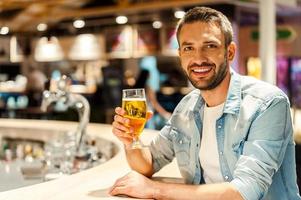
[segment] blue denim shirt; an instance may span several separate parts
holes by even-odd
[[[231,70],[231,80],[227,97],[222,115],[216,122],[216,133],[221,171],[225,182],[230,182],[240,193],[245,200],[255,200],[259,199],[270,200],[297,200],[301,199],[296,181],[295,146],[293,139],[293,134],[289,102],[286,96],[281,90],[274,86],[250,77],[242,76]],[[200,144],[202,134],[202,115],[205,102],[201,96],[199,90],[194,90],[183,98],[178,105],[169,121],[150,145],[153,161],[153,167],[155,172],[176,158],[181,173],[186,183],[191,184],[204,184],[199,156]]]

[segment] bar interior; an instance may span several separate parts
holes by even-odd
[[[121,143],[112,134],[111,125],[114,119],[115,107],[122,105],[122,89],[149,87],[156,95],[150,106],[154,113],[141,137],[146,144],[155,136],[164,125],[182,98],[194,89],[182,69],[178,55],[178,44],[175,30],[177,23],[189,9],[198,6],[208,6],[224,13],[232,23],[237,50],[235,58],[231,65],[236,72],[269,82],[277,86],[289,97],[294,128],[298,182],[301,188],[301,19],[301,0],[275,2],[274,20],[276,38],[273,57],[265,57],[260,53],[264,48],[259,38],[270,28],[270,24],[260,25],[260,20],[268,14],[260,9],[260,1],[244,0],[161,0],[53,0],[49,1],[41,0],[28,1],[18,0],[1,0],[0,5],[0,175],[0,191],[5,199],[34,199],[32,195],[36,193],[36,199],[71,199],[110,198],[106,192],[116,179],[130,169],[126,162]],[[175,162],[158,173],[158,177],[165,176],[167,181],[181,182],[180,175]],[[267,67],[267,59],[272,59],[275,65]]]

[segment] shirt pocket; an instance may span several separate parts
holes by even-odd
[[[243,154],[244,146],[248,136],[248,127],[243,127],[241,126],[240,128],[236,129],[230,141],[232,142],[229,144],[232,145],[232,149],[233,152],[236,157],[236,158],[240,158],[238,157]]]
[[[177,162],[180,167],[183,166],[188,166],[190,162],[190,153],[189,155],[190,150],[190,146],[191,142],[189,137],[185,135],[178,132],[175,135],[175,139],[173,140],[174,146],[175,154],[177,161]]]
[[[239,140],[238,141],[233,143],[232,145],[232,149],[235,155],[238,157],[241,155],[242,155],[243,151],[244,144],[246,140],[247,139],[243,138]]]

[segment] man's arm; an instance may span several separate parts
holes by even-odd
[[[208,200],[243,200],[243,199],[239,192],[229,183],[210,184],[204,185],[191,185],[179,184],[165,183],[151,180],[145,177],[138,173],[133,171],[127,175],[117,180],[109,191],[110,195],[117,195],[121,194],[126,195],[133,197],[140,198],[146,198],[160,200],[193,200],[197,199]]]
[[[153,175],[152,158],[151,154],[148,148],[138,149],[133,149],[125,148],[126,156],[128,163],[132,169],[144,175],[145,176],[150,177]]]
[[[115,136],[124,144],[127,160],[131,168],[136,171],[146,176],[150,177],[153,173],[152,161],[152,157],[150,152],[148,148],[140,149],[131,149],[131,144],[133,140],[133,138],[131,135],[132,131],[133,132],[132,128],[128,126],[130,120],[124,117],[125,112],[122,108],[118,107],[115,110],[116,114],[114,117],[114,121],[112,124],[113,128],[112,131]],[[148,119],[151,117],[151,113],[148,113],[147,117]]]
[[[292,124],[290,114],[289,104],[284,96],[279,95],[271,99],[269,99],[260,106],[259,114],[253,119],[252,124],[249,130],[248,138],[244,141],[241,142],[242,147],[242,153],[239,158],[233,173],[233,179],[230,183],[238,190],[245,199],[260,199],[266,195],[272,183],[274,174],[276,173],[281,166],[283,160],[289,143],[293,141],[292,134]]]
[[[174,184],[163,183],[158,181],[155,185],[156,191],[154,195],[154,199],[175,200],[179,199],[180,200],[186,200],[184,199],[191,200],[199,199],[206,200],[243,200],[239,192],[230,184],[226,182],[225,183],[197,185]]]

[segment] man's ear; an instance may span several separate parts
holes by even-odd
[[[229,61],[233,61],[235,55],[236,49],[236,44],[233,42],[231,42],[228,47],[227,49],[228,53],[228,59]]]

